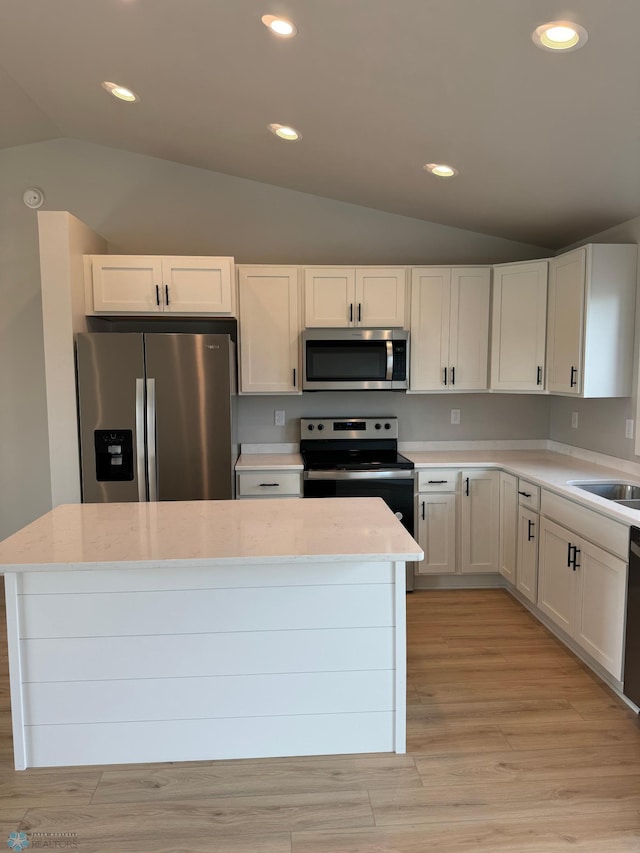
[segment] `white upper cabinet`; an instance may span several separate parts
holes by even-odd
[[[636,281],[637,245],[590,244],[549,260],[549,292],[547,358],[547,388],[552,393],[585,397],[625,397],[631,394]]]
[[[239,266],[238,271],[239,309],[239,358],[240,392],[244,394],[301,394],[299,359],[300,313],[299,306],[299,272],[297,267],[268,267]]]
[[[494,266],[493,279],[493,309],[491,363],[491,390],[502,391],[544,392],[548,262],[543,261]]]
[[[119,313],[153,314],[161,312],[188,315],[235,316],[234,259],[229,257],[188,257],[95,255],[90,257],[90,283],[88,304],[92,304],[94,313],[106,314]]]
[[[306,328],[336,328],[356,326],[386,328],[403,327],[405,322],[406,268],[370,268],[318,267],[304,269],[305,323]]]
[[[490,268],[437,268],[413,269],[411,287],[411,331],[410,390],[415,391],[462,391],[487,389],[489,312],[490,300]]]

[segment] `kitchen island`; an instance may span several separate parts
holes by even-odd
[[[422,560],[422,551],[380,498],[361,499],[216,501],[65,505],[58,507],[0,544],[0,564],[5,574],[13,736],[16,769],[45,766],[200,760],[320,754],[405,751],[405,561]]]

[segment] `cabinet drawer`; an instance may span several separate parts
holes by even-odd
[[[518,502],[520,506],[524,506],[535,511],[539,511],[540,505],[540,487],[522,479],[518,479]]]
[[[458,470],[454,469],[432,469],[426,470],[418,471],[418,492],[455,492],[458,480]]]
[[[257,472],[238,473],[237,492],[239,497],[254,496],[273,496],[292,495],[297,496],[301,495],[301,475],[300,471],[265,470]]]
[[[626,563],[628,559],[629,537],[629,526],[616,521],[545,490],[542,490],[541,503],[541,513],[591,542],[623,559]]]

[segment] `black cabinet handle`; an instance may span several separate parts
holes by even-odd
[[[567,563],[567,567],[571,568],[571,555],[572,547],[571,543],[568,543]]]
[[[451,384],[452,386],[455,385],[455,367],[451,367]]]
[[[469,496],[470,493],[469,488],[470,479],[468,476],[466,479],[466,487],[465,485],[466,496]]]
[[[572,567],[573,571],[576,571],[576,569],[582,567],[577,562],[578,555],[582,552],[576,547],[578,546],[574,546],[574,554],[572,563]]]
[[[156,292],[156,300],[157,306],[160,306],[160,298],[159,285],[157,285],[155,286]]]
[[[353,303],[351,303],[349,307],[349,321],[352,322],[353,322]]]
[[[522,491],[518,491],[518,494],[523,496],[527,498],[531,498],[532,497],[531,493],[529,493]]]
[[[571,368],[570,381],[570,387],[578,386],[577,385],[577,372],[578,372],[576,367],[572,366]]]
[[[293,386],[296,387],[296,368],[293,368]]]
[[[425,519],[425,501],[422,501],[422,506],[421,517],[424,521]]]
[[[447,367],[444,367],[443,370],[443,383],[446,387],[447,383]]]
[[[534,522],[530,520],[528,520],[528,528],[527,541],[531,541],[534,539],[533,532],[534,526]]]
[[[362,321],[361,320],[361,303],[358,303],[358,322]]]
[[[262,487],[277,487],[281,484],[277,483],[260,483],[259,486]]]
[[[441,480],[428,480],[428,484],[443,484],[447,483],[447,480],[443,480],[445,479]]]
[[[168,285],[165,284],[165,290],[166,304],[167,306],[170,304],[169,295],[169,290]]]
[[[542,367],[538,365],[537,370],[537,376],[536,383],[538,386],[542,385]]]

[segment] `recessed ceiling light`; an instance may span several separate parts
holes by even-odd
[[[552,51],[571,51],[576,50],[584,45],[588,38],[587,31],[578,24],[568,21],[552,21],[537,27],[532,34],[533,43],[542,49]]]
[[[427,171],[438,177],[442,177],[447,178],[456,176],[458,174],[458,170],[446,164],[427,163],[423,168]]]
[[[136,93],[125,87],[112,82],[104,81],[101,86],[115,97],[126,102],[138,102],[140,99]]]
[[[268,125],[269,130],[277,136],[288,141],[297,141],[303,138],[301,133],[300,133],[292,127],[274,123]]]
[[[296,35],[298,29],[291,22],[283,18],[269,14],[262,16],[262,23],[271,30],[275,34],[282,37],[290,37]]]

